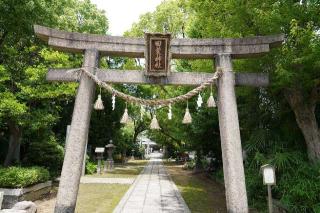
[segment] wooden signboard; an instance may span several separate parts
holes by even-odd
[[[145,74],[148,76],[160,77],[161,76],[166,76],[170,75],[170,48],[171,34],[159,34],[161,33],[153,34],[147,33],[145,34],[146,44],[145,56],[146,64],[146,70]]]
[[[263,181],[264,185],[276,185],[275,168],[272,166],[268,164],[261,166],[261,168],[263,176]]]
[[[96,153],[103,153],[105,150],[105,148],[101,147],[96,147],[95,152]]]

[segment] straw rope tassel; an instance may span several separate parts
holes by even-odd
[[[120,121],[121,124],[127,124],[130,120],[130,116],[129,118],[128,112],[127,105],[124,112],[124,113]]]
[[[207,106],[210,108],[216,107],[216,103],[214,99],[212,89],[212,84],[211,86],[211,90],[209,99],[207,101]]]
[[[154,114],[150,125],[150,129],[159,129],[157,130],[161,129],[159,125],[158,121],[156,117],[156,114]]]
[[[97,110],[104,110],[104,107],[103,102],[101,96],[101,87],[100,89],[100,94],[99,94],[97,99],[94,105],[94,109]]]
[[[191,115],[189,111],[188,105],[188,101],[187,103],[187,106],[184,117],[182,123],[184,124],[188,124],[192,123],[192,119]]]

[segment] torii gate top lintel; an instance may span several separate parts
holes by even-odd
[[[199,39],[172,39],[171,44],[171,51],[173,60],[182,58],[187,59],[213,59],[214,55],[226,53],[229,54],[234,58],[249,58],[269,52],[271,48],[281,45],[284,39],[284,35],[273,35],[269,36],[261,36],[241,38],[221,38]],[[68,32],[37,25],[34,25],[34,30],[37,36],[43,40],[48,42],[49,45],[59,50],[70,52],[82,52],[86,49],[97,49],[101,55],[144,58],[145,46],[145,38],[133,38],[116,36],[89,34],[84,33]]]

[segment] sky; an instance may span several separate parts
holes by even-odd
[[[131,28],[131,25],[139,20],[139,16],[147,12],[151,12],[155,10],[156,6],[160,4],[162,0],[91,0],[92,3],[96,4],[98,8],[106,11],[106,15],[109,21],[109,32],[111,35],[115,35],[119,36],[123,34],[123,33]]]

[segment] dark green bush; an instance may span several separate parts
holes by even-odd
[[[249,205],[260,210],[265,209],[267,208],[266,199],[267,193],[266,195],[267,189],[267,187],[263,185],[263,178],[261,174],[260,173],[260,169],[254,168],[248,168],[245,170],[246,186],[247,192]]]
[[[49,172],[45,168],[37,167],[10,167],[8,168],[0,168],[0,187],[3,188],[17,188],[24,187],[32,185],[43,182],[48,181],[50,178]]]
[[[296,167],[294,171],[284,174],[278,182],[278,186],[275,190],[282,193],[281,202],[292,212],[302,213],[307,212],[311,212],[320,213],[320,165],[312,165],[308,163],[302,162]]]
[[[50,172],[52,176],[58,175],[60,171],[62,166],[64,154],[64,150],[62,146],[57,143],[55,138],[54,136],[50,136],[45,140],[31,143],[27,153],[24,159],[24,165],[31,166],[35,165],[47,168]]]
[[[295,154],[295,158],[290,157],[288,153],[282,153],[281,155],[286,157],[281,157],[281,160],[274,158],[271,161],[273,165],[276,165],[276,173],[277,185],[273,187],[273,198],[280,200],[281,204],[291,212],[296,213],[320,213],[320,165],[313,165],[307,161]],[[246,168],[246,182],[248,198],[250,206],[254,207],[260,210],[264,210],[267,209],[266,201],[267,193],[267,189],[262,182],[262,176],[259,171],[260,166],[253,166]],[[277,153],[273,156],[280,156],[280,153]],[[255,158],[255,162],[259,162],[256,157]],[[297,160],[290,160],[295,159]]]

